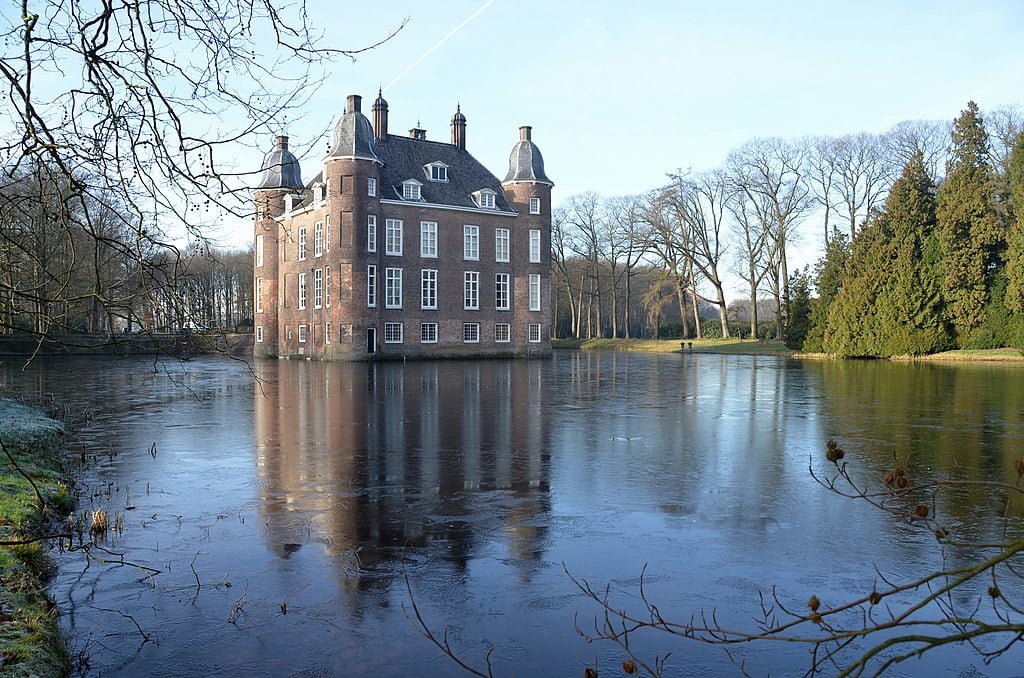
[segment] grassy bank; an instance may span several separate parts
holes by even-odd
[[[712,353],[750,355],[789,355],[794,354],[781,342],[734,339],[715,339],[687,340],[681,343],[680,339],[659,340],[637,339],[563,339],[551,341],[553,348],[562,349],[596,350],[601,349],[653,352],[675,352]]]
[[[0,438],[7,453],[0,447],[0,542],[15,542],[29,540],[42,534],[50,519],[67,515],[73,507],[73,499],[66,485],[62,482],[60,452],[64,430],[60,423],[44,415],[40,410],[0,398]],[[52,563],[42,542],[33,542],[19,545],[0,545],[0,674],[7,676],[56,676],[67,674],[66,652],[60,638],[56,608],[46,593],[45,582],[52,573]],[[46,509],[41,509],[37,490],[43,499]]]
[[[988,349],[976,350],[966,349],[949,351],[925,356],[916,356],[896,357],[892,360],[942,362],[958,361],[975,362],[1024,362],[1024,351],[1014,348],[1000,348],[998,349]]]

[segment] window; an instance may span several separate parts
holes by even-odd
[[[255,254],[255,264],[258,268],[264,265],[264,235],[256,235]]]
[[[403,221],[395,219],[386,219],[386,241],[385,254],[398,256],[402,255],[403,243]]]
[[[325,307],[330,308],[330,268],[328,265],[324,270],[324,303]]]
[[[540,204],[540,197],[531,197],[529,200],[529,213],[536,215],[541,213]]]
[[[529,230],[529,259],[530,263],[541,263],[541,234],[540,230]]]
[[[540,274],[530,274],[529,279],[529,311],[541,311],[541,289]]]
[[[377,220],[376,215],[367,215],[367,252],[377,252]]]
[[[377,273],[375,265],[367,265],[367,307],[376,307],[376,301]]]
[[[314,269],[313,273],[314,281],[313,308],[317,309],[321,308],[323,304],[323,269]]]
[[[263,326],[256,326],[255,331],[255,341],[259,343],[263,342]]]
[[[463,339],[464,343],[479,343],[479,323],[463,323]]]
[[[539,343],[541,340],[541,324],[530,324],[528,327],[528,341],[532,343]]]
[[[302,310],[306,308],[307,289],[306,286],[306,274],[301,272],[298,276],[298,309]]]
[[[324,249],[324,226],[322,222],[316,222],[314,226],[314,256],[318,257],[322,256]]]
[[[409,180],[403,183],[403,192],[402,197],[406,200],[422,200],[421,193],[421,184],[413,180]]]
[[[437,309],[437,270],[423,269],[421,272],[421,309]]]
[[[441,163],[434,163],[426,167],[429,179],[436,182],[448,182],[448,177],[447,173],[448,167]]]
[[[306,227],[300,227],[298,233],[298,260],[301,261],[306,259]]]
[[[371,197],[377,197],[377,178],[369,177],[367,181],[367,195]]]
[[[464,259],[469,260],[479,260],[479,228],[474,225],[464,225]]]
[[[402,307],[402,268],[386,268],[385,283],[385,307],[398,309]]]
[[[479,207],[485,209],[496,209],[496,193],[489,189],[482,189],[477,194],[477,202]]]
[[[314,202],[319,203],[324,200],[324,185],[319,183],[315,184],[313,189],[314,195]]]
[[[324,239],[324,247],[325,251],[330,251],[330,215],[325,216]]]
[[[495,262],[508,262],[510,255],[510,233],[509,229],[503,228],[497,228],[495,232]]]
[[[479,273],[467,271],[464,275],[464,308],[467,310],[475,310],[479,309]]]
[[[420,327],[421,331],[420,339],[421,343],[437,343],[437,323],[421,323]]]
[[[495,343],[510,343],[510,324],[495,324]]]
[[[510,274],[506,273],[497,273],[495,280],[495,306],[496,310],[510,310]]]
[[[262,278],[256,277],[254,283],[254,295],[255,309],[257,313],[263,313],[262,288]]]
[[[307,325],[298,325],[298,339],[299,343],[305,343],[307,340]]]
[[[324,326],[324,343],[327,344],[331,343],[331,326],[329,322],[326,322]]]
[[[421,257],[426,257],[433,258],[437,257],[437,222],[422,221],[420,225],[421,242],[420,253]]]
[[[393,344],[403,343],[403,324],[399,322],[386,322],[384,325],[384,343]]]

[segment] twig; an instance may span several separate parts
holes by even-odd
[[[47,508],[46,503],[39,489],[33,480],[20,466],[8,449],[2,439],[0,439],[0,446],[5,454],[19,474],[25,478],[31,485],[37,497],[39,504],[39,510],[45,513]]]

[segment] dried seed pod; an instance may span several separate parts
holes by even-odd
[[[893,473],[889,471],[883,478],[883,482],[887,485],[893,484],[895,477]]]
[[[820,600],[816,595],[812,595],[807,603],[808,608],[813,612],[817,612],[820,606]]]
[[[928,517],[929,511],[927,505],[923,504],[918,504],[915,508],[915,516],[918,518],[925,519]]]
[[[908,483],[907,478],[903,475],[901,475],[896,478],[896,486],[900,489],[906,488]]]
[[[816,613],[812,613],[810,616],[810,620],[815,623],[819,625],[822,621],[822,616]]]
[[[993,585],[988,588],[988,594],[994,599],[1000,597],[1001,593],[999,589],[996,585]]]
[[[876,605],[880,603],[883,597],[878,591],[873,591],[870,595],[869,600],[872,605]]]
[[[623,662],[622,667],[624,672],[631,675],[637,673],[637,668],[634,662],[628,660]]]

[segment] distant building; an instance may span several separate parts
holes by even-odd
[[[301,356],[332,360],[550,355],[550,268],[551,182],[546,176],[541,153],[531,139],[531,127],[520,127],[520,140],[513,146],[506,178],[501,182],[466,150],[466,117],[458,109],[451,120],[451,143],[427,140],[425,130],[413,127],[407,137],[388,134],[388,105],[380,95],[373,104],[373,124],[361,113],[361,97],[352,95],[334,131],[332,145],[319,173],[309,183],[303,183],[298,161],[288,148],[288,137],[277,137],[276,148],[267,155],[254,197],[255,356]]]

